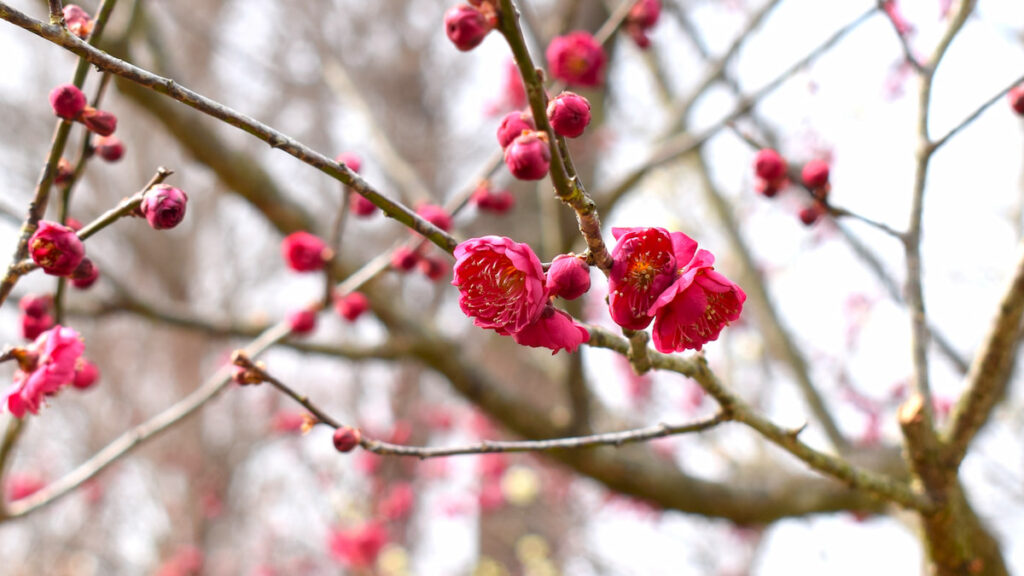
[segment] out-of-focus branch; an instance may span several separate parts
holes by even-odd
[[[725,52],[711,63],[710,67],[689,96],[673,105],[666,125],[670,131],[682,128],[694,104],[718,81],[724,81],[739,92],[739,86],[730,79],[726,73],[729,64],[745,43],[750,39],[766,18],[782,0],[769,0],[751,15],[745,26],[736,36]],[[672,3],[668,3],[670,11],[675,14],[680,23],[690,34],[699,45],[705,58],[710,55],[703,50],[705,46],[696,33],[696,28],[682,8]]]
[[[964,457],[971,441],[980,429],[990,418],[995,405],[1004,397],[1021,333],[1021,320],[1024,315],[1024,244],[1022,244],[1020,257],[1013,275],[1001,300],[989,331],[975,356],[967,377],[967,388],[953,412],[947,442],[946,465],[954,472]]]
[[[260,122],[178,84],[174,80],[162,77],[111,56],[83,42],[60,27],[49,25],[29,17],[0,1],[0,18],[31,32],[84,58],[95,66],[158,92],[244,131],[266,142],[273,148],[280,149],[307,164],[337,179],[372,202],[389,216],[426,237],[447,252],[453,251],[457,243],[453,237],[422,218],[406,206],[383,195],[351,170],[292,138]]]
[[[843,225],[837,222],[836,227],[856,256],[860,258],[874,275],[893,301],[899,303],[904,303],[904,298],[896,282],[880,260],[858,237],[853,234]],[[936,326],[929,324],[929,331],[936,346],[941,354],[946,357],[961,374],[966,374],[969,367],[967,360],[958,352],[949,340]]]
[[[746,114],[763,98],[811,62],[826,52],[840,40],[867,20],[875,13],[876,9],[873,7],[835,33],[824,42],[767,84],[748,97],[741,97],[735,109],[717,122],[697,134],[683,133],[665,140],[637,167],[606,189],[595,194],[606,208],[617,202],[648,173],[654,169],[686,155],[701,146],[720,131]]]
[[[703,356],[698,355],[688,358],[648,351],[655,368],[676,372],[693,379],[731,415],[733,420],[744,424],[758,432],[768,440],[794,455],[815,470],[857,489],[863,490],[910,509],[923,510],[931,509],[932,504],[928,498],[916,492],[905,483],[858,468],[843,459],[817,451],[798,439],[802,429],[784,429],[758,413],[739,397],[724,387],[708,366]],[[629,341],[599,327],[590,327],[590,346],[610,349],[623,354],[629,353]]]
[[[931,148],[932,152],[942,147],[947,141],[976,120],[984,111],[997,102],[1004,99],[1009,92],[1015,87],[1024,83],[1024,76],[1021,76],[1003,89],[980,105],[977,109],[941,137],[933,141]]]
[[[373,113],[343,65],[333,54],[334,50],[323,47],[320,52],[323,63],[324,79],[329,87],[348,102],[369,125],[370,143],[374,151],[374,156],[384,167],[389,177],[394,179],[407,202],[420,203],[430,201],[432,195],[413,166],[403,158],[387,137],[385,132],[378,124]]]
[[[934,75],[952,40],[961,29],[975,4],[975,0],[962,0],[950,23],[929,59],[921,76],[918,106],[917,125],[918,144],[911,204],[910,219],[904,238],[907,276],[905,290],[906,302],[910,315],[914,390],[925,400],[920,413],[921,425],[930,445],[936,441],[934,430],[934,415],[928,365],[928,350],[929,333],[924,301],[922,279],[921,246],[924,200],[928,169],[934,150],[929,134],[929,116]]]
[[[891,25],[901,47],[906,62],[913,68],[916,73],[921,74],[925,73],[926,69],[918,60],[915,56],[908,40],[908,32],[896,19],[893,14],[886,9],[886,5],[894,2],[894,0],[877,0],[878,9],[883,12],[886,16]]]
[[[25,427],[25,420],[10,416],[1,441],[0,439],[0,479],[6,478],[6,470],[15,446],[19,438]],[[5,496],[0,493],[0,522],[7,515],[6,508]],[[0,484],[1,488],[6,484]]]
[[[683,474],[674,464],[656,456],[650,450],[597,448],[593,450],[552,452],[551,456],[616,491],[649,500],[663,507],[711,517],[727,518],[742,524],[768,523],[781,518],[860,506],[881,511],[885,506],[884,502],[868,493],[849,489],[831,480],[802,476],[766,478],[757,474],[756,486],[746,487],[743,481],[733,483],[709,482]],[[557,436],[562,428],[545,414],[544,410],[506,388],[483,371],[483,367],[467,362],[460,354],[454,353],[458,345],[433,332],[420,333],[416,326],[400,324],[418,342],[412,353],[421,361],[446,377],[457,392],[478,406],[515,433],[530,439],[545,439]],[[865,465],[894,474],[902,474],[897,452],[882,450],[872,454],[880,458],[864,458]],[[620,354],[629,349],[627,340],[605,331],[611,342],[621,343]]]
[[[754,308],[761,320],[760,324],[770,339],[779,345],[782,359],[788,365],[810,411],[821,425],[828,439],[836,449],[843,451],[848,445],[826,404],[811,379],[806,360],[776,311],[763,278],[743,237],[731,207],[711,179],[706,162],[701,154],[699,160],[699,172],[706,198],[720,221],[735,255],[741,260],[747,281],[743,283],[745,291],[755,304]]]

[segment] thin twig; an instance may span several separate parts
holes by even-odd
[[[723,410],[713,416],[692,423],[671,425],[663,423],[643,428],[573,437],[531,441],[491,441],[452,447],[431,447],[400,445],[362,437],[359,444],[366,450],[381,455],[409,456],[424,459],[461,455],[503,452],[531,452],[578,449],[602,446],[620,446],[624,444],[643,442],[663,437],[704,431],[730,420],[728,412]],[[300,404],[322,423],[337,429],[343,425],[328,414],[309,399],[272,375],[244,354],[236,352],[232,359],[234,363],[256,373],[265,381]]]
[[[982,104],[972,113],[941,137],[935,140],[931,145],[931,151],[933,152],[945,145],[947,141],[973,122],[987,109],[1004,98],[1014,88],[1024,83],[1024,76],[1021,76]]]
[[[652,350],[649,354],[655,368],[676,372],[693,379],[731,415],[733,420],[744,424],[758,432],[768,440],[792,454],[817,471],[857,489],[866,491],[910,509],[927,510],[932,507],[931,501],[905,483],[856,467],[844,459],[818,451],[799,440],[799,429],[787,429],[777,425],[758,413],[742,399],[726,388],[722,384],[710,369],[701,354],[686,358],[676,355],[663,354]],[[589,326],[590,337],[589,346],[610,349],[622,354],[628,353],[630,341],[599,327]]]
[[[345,184],[380,208],[385,214],[426,237],[442,249],[450,253],[458,243],[455,238],[421,217],[408,207],[382,194],[351,170],[289,136],[213,100],[180,85],[171,79],[165,78],[111,56],[87,44],[60,28],[38,21],[11,7],[4,2],[0,2],[0,18],[37,35],[82,57],[95,66],[172,98],[201,112],[242,130],[279,149]]]

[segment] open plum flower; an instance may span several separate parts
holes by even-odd
[[[690,262],[682,268],[679,276],[657,299],[648,311],[654,317],[653,340],[656,349],[661,352],[669,353],[686,350],[701,350],[705,343],[716,340],[725,326],[739,318],[746,295],[740,287],[713,269],[714,256],[706,250],[697,250]]]
[[[453,285],[460,289],[459,304],[461,309],[479,327],[493,330],[503,335],[512,335],[518,343],[528,346],[550,348],[555,352],[564,349],[574,352],[580,344],[589,340],[589,332],[568,315],[553,308],[546,290],[546,277],[539,259],[527,244],[518,243],[506,237],[485,236],[468,240],[456,246]]]
[[[613,262],[609,277],[609,302],[611,317],[619,326],[634,330],[642,330],[651,323],[650,307],[665,289],[673,282],[677,274],[677,260],[675,244],[679,244],[679,250],[684,256],[688,249],[690,254],[684,261],[688,262],[696,250],[696,243],[680,232],[671,235],[664,228],[613,228],[612,233],[617,242],[612,254]]]
[[[84,345],[78,333],[73,329],[57,325],[41,334],[29,348],[28,355],[38,355],[25,363],[35,364],[30,370],[26,365],[14,373],[14,383],[8,390],[5,398],[8,410],[17,418],[23,418],[26,412],[37,414],[45,398],[54,395],[63,387],[73,382],[78,362],[84,351]]]

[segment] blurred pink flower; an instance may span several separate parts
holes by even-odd
[[[351,568],[366,568],[374,564],[381,550],[388,542],[389,538],[385,528],[380,522],[369,522],[361,525],[346,529],[332,529],[328,537],[328,545],[331,555],[340,563]]]
[[[600,86],[603,81],[603,76],[606,59],[603,49],[590,33],[583,31],[577,31],[553,39],[546,50],[546,55],[552,77],[563,81],[570,85],[578,85],[588,87]]]
[[[77,364],[84,351],[84,345],[78,333],[72,329],[58,325],[40,335],[30,347],[30,351],[38,355],[34,369],[28,372],[19,369],[14,376],[14,383],[6,392],[6,402],[9,410],[15,417],[22,418],[27,410],[36,415],[45,397],[56,394],[60,389],[73,381]]]

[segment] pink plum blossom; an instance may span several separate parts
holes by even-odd
[[[78,362],[84,351],[84,345],[78,333],[73,329],[58,325],[40,335],[30,347],[30,351],[38,355],[33,369],[29,371],[18,369],[14,375],[14,383],[6,392],[6,403],[9,411],[17,418],[22,418],[27,411],[37,415],[44,399],[55,394],[63,387],[73,382]]]
[[[486,236],[467,240],[456,247],[453,285],[460,289],[459,305],[463,312],[472,318],[476,326],[494,330],[504,335],[518,332],[539,318],[546,304],[544,271],[538,258],[528,245],[515,242],[508,238],[495,236]]]

